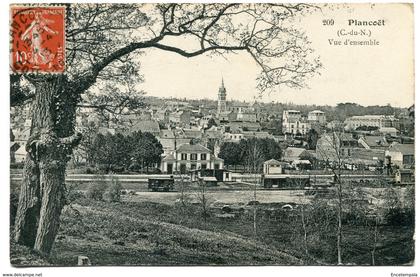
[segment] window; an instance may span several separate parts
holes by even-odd
[[[197,160],[197,154],[196,153],[192,153],[190,156],[190,160]]]
[[[190,168],[191,170],[195,170],[196,168],[196,164],[191,164]]]
[[[185,153],[181,153],[181,160],[187,160],[187,154]]]
[[[206,160],[207,158],[207,157],[206,153],[202,153],[200,156],[201,161],[202,160]]]
[[[219,164],[215,164],[214,166],[214,170],[215,168],[216,170],[220,168],[220,165]]]
[[[201,163],[201,169],[207,169],[207,164],[203,163],[202,165]]]
[[[403,164],[405,165],[409,165],[414,163],[414,156],[412,155],[403,155]]]

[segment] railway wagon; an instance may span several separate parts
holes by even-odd
[[[172,191],[174,188],[174,179],[173,175],[163,175],[159,176],[155,176],[148,178],[148,189],[152,191],[163,191],[167,192],[168,191]]]
[[[302,189],[310,184],[310,180],[309,176],[300,175],[282,174],[264,175],[263,173],[262,178],[262,183],[264,188],[268,189],[272,188],[285,189]]]

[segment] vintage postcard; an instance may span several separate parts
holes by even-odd
[[[136,266],[240,266],[262,265],[289,266],[368,266],[409,266],[393,273],[412,273],[415,260],[414,49],[414,4],[394,3],[332,4],[322,3],[216,3],[44,4],[13,4],[9,6],[10,136],[10,263],[13,267]]]

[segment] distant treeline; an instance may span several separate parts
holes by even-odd
[[[292,109],[301,111],[304,116],[309,112],[315,110],[321,110],[325,112],[328,121],[335,120],[344,120],[348,117],[356,115],[398,115],[406,110],[408,107],[405,108],[393,107],[389,104],[384,106],[379,105],[369,106],[365,106],[355,103],[340,103],[335,106],[323,105],[304,105],[289,103],[282,103],[274,102],[268,103],[258,102],[257,105],[267,112],[281,115],[284,110]],[[190,103],[193,106],[217,107],[217,101],[209,99],[164,98],[152,97],[150,96],[145,98],[146,103],[150,105],[160,106],[164,106],[164,103],[168,101],[181,101]],[[228,106],[248,105],[252,102],[236,101],[228,101]]]

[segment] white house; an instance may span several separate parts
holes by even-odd
[[[162,159],[161,164],[161,170],[163,173],[172,174],[173,172],[177,172],[186,173],[187,171],[199,169],[222,169],[224,165],[224,160],[214,156],[209,149],[199,144],[194,144],[184,143],[186,144],[179,145],[175,151],[167,155]]]
[[[319,110],[315,110],[308,113],[308,121],[310,122],[314,122],[322,124],[325,124],[326,122],[326,117],[324,112]]]
[[[414,166],[414,159],[415,161],[414,152],[415,154],[414,148],[414,144],[405,144],[393,143],[389,148],[389,149],[385,151],[385,156],[389,157],[391,161],[391,163],[400,167],[401,168],[410,168]]]

